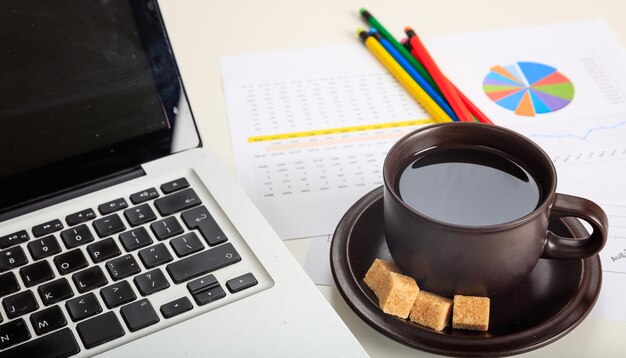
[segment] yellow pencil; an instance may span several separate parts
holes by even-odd
[[[370,51],[391,73],[404,87],[426,110],[436,121],[443,122],[452,121],[449,115],[440,107],[436,103],[394,59],[384,48],[380,43],[365,30],[361,29],[356,31],[363,40],[365,45]]]

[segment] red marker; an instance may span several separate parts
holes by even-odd
[[[493,122],[477,107],[457,88],[449,80],[448,82],[452,85],[454,89],[457,93],[472,115],[480,122],[488,124],[493,124]]]
[[[460,120],[463,121],[473,122],[474,121],[471,113],[461,99],[459,94],[450,81],[448,81],[434,61],[414,31],[409,27],[405,27],[405,31],[409,39],[409,43],[412,49],[411,53],[428,71],[455,113]]]
[[[493,122],[475,105],[453,84],[445,77],[446,81],[450,82],[459,96],[470,112],[474,117],[474,118],[480,122],[488,124],[493,124]],[[407,38],[405,38],[400,41],[402,45],[406,47],[409,52],[411,52],[411,47],[409,43]],[[437,90],[440,91],[438,87],[437,86]]]

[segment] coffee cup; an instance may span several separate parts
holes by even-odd
[[[385,235],[390,252],[397,266],[406,274],[416,279],[422,289],[449,297],[455,294],[493,296],[508,291],[530,274],[539,259],[583,259],[597,254],[604,246],[607,238],[608,220],[602,209],[592,201],[579,197],[556,193],[557,175],[549,156],[535,143],[514,131],[494,125],[463,123],[436,124],[413,131],[399,140],[388,152],[383,167],[384,191],[383,196]],[[586,221],[592,228],[591,234],[582,238],[561,237],[548,229],[549,222],[564,217],[575,217]]]

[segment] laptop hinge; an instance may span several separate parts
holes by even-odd
[[[109,187],[146,175],[145,171],[140,167],[132,169],[129,169],[81,184],[81,185],[68,188],[61,191],[37,198],[31,200],[25,203],[8,208],[5,212],[0,212],[0,222],[47,207],[81,196]]]

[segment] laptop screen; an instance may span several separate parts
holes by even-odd
[[[84,1],[50,0],[9,0],[0,2],[0,189],[0,211],[110,176],[137,168],[140,164],[180,150],[198,146],[199,140],[159,13],[154,1],[118,0]]]

